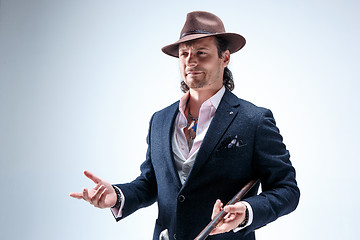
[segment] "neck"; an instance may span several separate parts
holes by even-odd
[[[194,117],[198,117],[200,108],[203,103],[214,95],[220,90],[222,86],[218,89],[190,89],[190,94],[188,103],[190,107],[191,111],[191,113]]]

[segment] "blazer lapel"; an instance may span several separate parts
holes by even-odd
[[[172,143],[171,145],[174,128],[174,124],[176,117],[178,113],[179,103],[179,101],[172,105],[167,113],[167,115],[164,120],[163,123],[162,131],[164,131],[162,135],[162,143],[164,144],[164,148],[163,149],[165,152],[166,159],[171,159],[168,161],[166,161],[166,166],[169,170],[174,180],[178,186],[179,190],[180,189],[182,185],[180,180],[178,174],[176,167],[172,149]]]
[[[239,101],[237,97],[233,94],[230,91],[226,90],[212,121],[210,125],[200,148],[194,164],[191,171],[185,184],[190,181],[193,176],[197,173],[202,166],[207,160],[214,149],[232,122],[235,117],[237,116],[238,112]]]

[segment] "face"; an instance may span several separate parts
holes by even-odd
[[[203,89],[210,89],[217,90],[221,88],[223,84],[223,76],[224,68],[228,65],[230,58],[230,54],[228,50],[223,53],[221,58],[219,58],[218,53],[215,37],[208,37],[193,41],[189,43],[183,43],[179,45],[179,55],[180,69],[182,77],[184,81],[190,89],[194,89],[198,90]]]

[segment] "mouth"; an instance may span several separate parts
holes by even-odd
[[[202,71],[190,71],[186,72],[186,75],[194,76],[202,74]]]

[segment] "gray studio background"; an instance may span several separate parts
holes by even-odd
[[[241,97],[272,110],[297,171],[297,178],[302,195],[298,210],[257,231],[258,240],[355,239],[360,234],[358,181],[359,161],[359,107],[360,1],[342,0],[268,1],[264,0],[252,1],[161,1],[27,0],[0,0],[0,172],[1,180],[0,215],[1,239],[89,239],[151,239],[157,212],[156,206],[141,210],[117,224],[108,210],[99,210],[84,202],[68,197],[70,192],[94,186],[81,172],[87,169],[113,183],[129,181],[139,175],[139,166],[145,157],[148,122],[153,112],[166,106],[182,96],[179,86],[180,76],[176,59],[167,56],[160,51],[161,47],[177,40],[187,12],[195,10],[213,11],[224,21],[227,31],[241,33],[248,41],[244,49],[232,56],[230,68],[235,76],[235,93]]]

